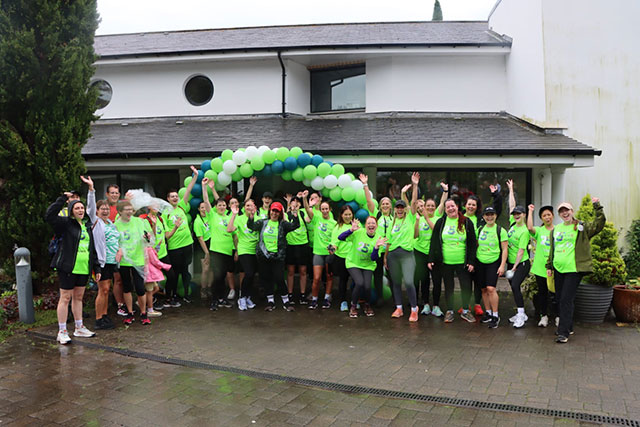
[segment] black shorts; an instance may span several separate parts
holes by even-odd
[[[285,263],[287,265],[302,265],[306,266],[310,262],[311,258],[311,249],[308,244],[303,244],[301,245],[288,245],[286,250]]]
[[[105,264],[102,268],[101,277],[100,281],[109,280],[113,280],[114,276],[114,273],[118,272],[118,268],[117,264]]]
[[[498,260],[490,264],[486,264],[478,262],[474,276],[475,282],[481,286],[481,288],[492,287],[496,288],[498,276],[497,273],[500,266],[500,258]]]
[[[60,289],[67,290],[72,290],[76,287],[83,287],[87,285],[89,277],[89,275],[81,275],[70,273],[65,273],[61,271],[58,271],[59,281],[59,285]]]

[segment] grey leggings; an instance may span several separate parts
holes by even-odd
[[[402,305],[402,282],[404,278],[404,281],[409,301],[412,308],[417,306],[417,299],[416,290],[413,282],[415,269],[416,266],[413,251],[407,251],[401,248],[397,248],[387,254],[387,262],[393,286],[393,293],[394,301],[396,306]]]
[[[352,293],[352,300],[351,304],[354,306],[357,304],[359,299],[363,299],[368,303],[371,298],[371,283],[373,274],[373,270],[369,270],[357,268],[356,267],[347,269],[355,285]]]

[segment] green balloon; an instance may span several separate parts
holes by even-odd
[[[182,199],[183,199],[186,192],[186,188],[182,187],[184,188],[179,189],[178,194],[181,200]]]
[[[288,170],[284,170],[281,175],[282,179],[283,179],[286,181],[291,181],[292,179],[292,171]]]
[[[219,192],[225,190],[226,186],[224,186],[216,182],[215,187],[215,189]]]
[[[184,179],[184,186],[187,187],[190,183],[192,180],[192,176],[189,176]]]
[[[217,173],[221,172],[223,169],[223,160],[219,157],[212,159],[211,164],[211,169],[215,171]]]
[[[324,162],[317,167],[317,175],[323,178],[324,178],[330,174],[332,169],[330,165],[328,163]]]
[[[321,192],[322,196],[325,197],[325,198],[330,196],[331,191],[332,190],[325,187]]]
[[[248,178],[252,176],[253,174],[253,170],[250,164],[246,163],[242,165],[241,165],[239,169],[240,173],[243,178]]]
[[[251,166],[254,171],[259,171],[265,168],[265,164],[264,160],[260,157],[259,156],[255,156],[250,162]]]
[[[366,202],[366,196],[364,190],[365,189],[361,189],[356,192],[355,197],[356,202],[360,205],[364,205]]]
[[[315,178],[317,175],[317,169],[315,166],[311,165],[307,165],[303,170],[304,179],[305,178],[311,180]]]
[[[284,162],[284,161],[288,156],[289,158],[289,150],[285,147],[281,147],[277,149],[276,154],[276,158],[279,160]]]
[[[356,178],[354,174],[352,173],[351,173],[346,174],[350,177],[352,181],[356,180]]]
[[[342,190],[340,187],[336,187],[330,190],[330,199],[336,202],[342,199]]]
[[[272,150],[268,150],[266,151],[265,151],[262,157],[264,161],[265,164],[272,164],[276,159],[276,155]]]
[[[392,294],[391,290],[389,285],[384,285],[383,288],[383,300],[387,301],[388,300],[391,298]]]
[[[296,158],[303,153],[303,150],[299,147],[293,147],[289,152],[289,156]]]
[[[344,167],[340,164],[334,164],[331,168],[331,174],[332,174],[337,177],[339,177],[345,173],[345,171]]]
[[[209,169],[211,170],[206,171],[204,175],[204,177],[209,179],[210,180],[217,180],[217,173],[213,170]]]
[[[208,186],[207,187],[207,191],[209,196],[209,200],[212,201],[214,196],[213,194],[213,190]]]
[[[292,172],[292,179],[298,182],[302,182],[304,178],[303,169],[299,167]]]
[[[225,149],[221,154],[221,158],[223,162],[227,160],[232,160],[233,155],[233,151],[229,149]]]
[[[232,180],[236,182],[242,180],[242,176],[240,170],[241,169],[237,169],[232,175]]]
[[[342,189],[342,199],[348,202],[352,201],[355,197],[355,193],[356,193],[354,189],[350,187],[349,187]]]

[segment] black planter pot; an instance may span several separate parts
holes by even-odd
[[[587,283],[581,283],[577,289],[575,304],[575,318],[579,321],[589,323],[603,323],[606,315],[610,307],[613,296],[613,288],[606,287]]]

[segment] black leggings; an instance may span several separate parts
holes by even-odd
[[[352,297],[351,304],[355,306],[360,298],[369,303],[371,295],[371,282],[373,274],[373,271],[359,268],[349,268],[348,272],[354,283],[354,288],[352,292]]]
[[[349,276],[349,273],[346,268],[345,263],[345,259],[341,257],[336,255],[331,266],[334,278],[338,277],[338,287],[339,291],[340,301],[346,301],[347,289],[347,284]]]
[[[165,285],[165,298],[169,299],[177,295],[177,276],[173,267],[173,265],[169,270],[165,271],[166,280]],[[160,261],[166,264],[170,264],[171,266],[171,261],[168,254],[163,257]]]
[[[451,265],[442,263],[440,267],[445,288],[445,298],[447,305],[447,310],[454,310],[453,300],[454,286],[454,274],[458,275],[462,296],[462,307],[467,307],[471,296],[471,283],[470,274],[465,264],[459,264]]]
[[[433,270],[429,270],[427,265],[429,256],[417,250],[414,250],[414,255],[416,263],[414,278],[414,283],[417,291],[419,290],[422,296],[422,304],[429,304],[430,275],[433,282],[433,306],[439,306],[440,298],[441,294],[442,278],[438,267],[434,263]]]
[[[477,282],[479,281],[477,280],[476,279],[475,272],[471,274],[471,278],[473,286],[474,297],[474,301],[476,305],[481,305],[482,301],[482,284]]]
[[[536,313],[536,317],[544,316],[548,314],[548,304],[549,292],[547,286],[547,277],[544,277],[536,275],[537,293],[533,297],[533,302],[535,309]]]
[[[219,299],[224,299],[226,295],[225,281],[226,275],[229,270],[230,266],[233,266],[233,256],[224,254],[217,252],[211,252],[211,260],[213,275],[213,286],[212,284],[213,297]]]
[[[140,296],[146,295],[145,294],[144,278],[138,271],[135,267],[127,266],[120,266],[120,272],[123,285],[123,293],[131,293],[134,288],[137,295]]]
[[[191,280],[191,275],[189,272],[189,265],[191,264],[193,257],[193,250],[192,245],[188,245],[181,248],[169,250],[168,255],[174,272],[173,276],[167,275],[167,288],[173,291],[171,296],[175,297],[176,295],[178,276],[182,276],[182,281],[185,299],[189,294],[189,288]]]
[[[288,296],[288,290],[285,284],[284,277],[284,269],[285,267],[284,260],[278,260],[272,259],[268,260],[262,257],[258,261],[258,269],[261,283],[265,290],[267,296],[274,296],[274,288],[277,286],[282,296]]]
[[[574,302],[578,286],[583,276],[583,273],[561,273],[556,270],[554,272],[555,286],[559,304],[559,325],[557,331],[560,336],[568,337],[573,328]]]
[[[525,261],[520,263],[516,269],[513,278],[509,281],[517,308],[524,308],[524,301],[523,296],[521,290],[521,285],[522,283],[528,275],[530,270],[530,260]],[[511,270],[513,268],[513,264],[508,264],[508,270]]]
[[[376,304],[381,305],[383,301],[383,286],[384,266],[384,262],[381,256],[377,261],[376,265],[376,269],[374,271],[373,276],[374,286],[376,298]]]
[[[238,260],[241,266],[244,273],[244,277],[241,285],[240,294],[240,298],[253,297],[253,288],[254,280],[257,268],[257,258],[255,254],[244,254],[238,256]]]

